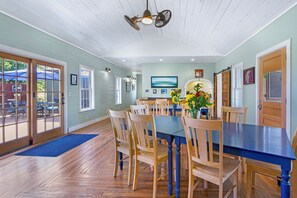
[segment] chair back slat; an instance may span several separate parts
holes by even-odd
[[[155,103],[155,114],[158,115],[169,115],[169,101],[156,100]]]
[[[127,112],[123,111],[117,111],[109,110],[109,113],[111,121],[113,133],[116,140],[121,143],[130,143],[131,132],[131,128]]]
[[[149,110],[149,114],[152,115],[156,114],[155,113],[155,101],[151,100],[143,100],[145,101],[141,101],[142,106],[143,105],[147,105]]]
[[[188,117],[190,116],[189,110],[189,106],[186,104],[182,104],[182,115],[180,116],[185,117],[185,116]]]
[[[246,121],[246,116],[247,108],[245,107],[232,107],[222,106],[221,109],[221,114],[222,120],[226,121],[224,122],[241,123],[245,123]]]
[[[155,153],[154,151],[157,143],[156,140],[156,135],[154,119],[153,115],[139,115],[132,113],[128,114],[130,115],[132,125],[133,137],[136,148],[141,151]],[[151,127],[151,133],[152,135],[150,136],[148,128],[149,124]],[[151,140],[153,140],[153,144],[151,144]]]
[[[130,105],[131,112],[136,114],[143,115],[147,115],[151,112],[149,112],[149,108],[148,105]]]
[[[222,120],[205,120],[193,119],[189,117],[183,117],[184,128],[187,142],[188,154],[191,157],[192,161],[203,165],[221,169],[223,165],[223,141]],[[213,147],[213,133],[218,133],[219,139],[219,161],[214,161],[213,154],[214,156]]]

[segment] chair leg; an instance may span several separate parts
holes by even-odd
[[[194,189],[193,190],[194,186],[194,177],[189,171],[189,178],[188,193],[188,198],[192,198],[193,197],[193,193]]]
[[[207,189],[208,188],[208,184],[207,180],[204,180],[204,189]]]
[[[155,163],[154,167],[154,171],[153,186],[153,198],[156,198],[157,196],[157,164]]]
[[[219,198],[223,198],[223,182],[220,182],[219,189]]]
[[[132,184],[131,183],[132,173],[133,160],[133,158],[132,154],[130,154],[129,159],[128,175],[128,185]]]
[[[132,190],[136,190],[137,188],[138,181],[139,167],[139,160],[138,162],[137,157],[135,157],[135,162],[134,173],[133,186]]]
[[[248,165],[247,166],[247,179],[246,184],[247,198],[250,198],[252,183],[253,172],[251,167]]]
[[[233,188],[234,186],[233,193],[233,198],[237,198],[238,186],[238,171],[237,169],[235,173],[233,173]]]
[[[115,152],[114,167],[114,171],[113,176],[116,177],[118,168],[119,159],[117,158],[119,157],[118,154],[117,148]]]

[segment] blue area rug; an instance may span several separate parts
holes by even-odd
[[[52,157],[56,157],[76,147],[93,138],[97,136],[97,134],[71,134],[60,138],[41,145],[35,147],[22,152],[16,154],[16,155],[27,156],[35,156]]]

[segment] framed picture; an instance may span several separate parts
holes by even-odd
[[[167,94],[167,89],[161,89],[161,94]]]
[[[77,85],[77,75],[75,74],[71,74],[70,77],[70,85]]]
[[[157,94],[157,89],[153,89],[153,94]]]
[[[195,69],[195,78],[202,78],[203,76],[203,69]]]
[[[243,70],[243,84],[245,85],[254,84],[255,82],[255,67],[253,67]]]
[[[145,89],[145,93],[148,93],[149,91],[149,89]]]
[[[178,86],[178,77],[176,76],[151,76],[151,88],[177,88]]]
[[[131,82],[126,82],[126,92],[130,92],[131,90]]]
[[[132,91],[135,91],[135,84],[132,84]]]

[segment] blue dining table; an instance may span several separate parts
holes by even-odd
[[[281,198],[290,198],[290,181],[291,161],[297,159],[294,153],[290,142],[287,136],[285,129],[263,126],[233,123],[223,123],[223,145],[224,153],[227,153],[252,159],[270,163],[280,165],[282,170],[281,193]],[[182,122],[180,117],[172,116],[155,116],[155,119],[157,136],[166,139],[168,143],[168,191],[169,195],[172,195],[172,142],[174,139],[176,146],[176,197],[180,197],[180,145],[186,143]],[[216,133],[213,133],[213,139],[214,149],[218,150],[218,146],[219,138]]]

